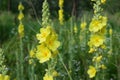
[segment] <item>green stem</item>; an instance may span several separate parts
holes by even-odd
[[[32,68],[31,77],[32,75],[31,79],[32,77],[32,80],[34,80],[34,63],[31,68]]]
[[[60,54],[58,54],[59,57],[61,62],[65,69],[70,79],[71,80],[73,80],[70,74],[70,73],[67,68],[62,59]]]
[[[19,65],[20,67],[19,60],[19,56],[17,52],[16,55],[16,70],[17,76],[17,80],[20,80],[20,70]]]
[[[21,71],[20,75],[21,73],[20,78],[23,80],[24,80],[24,76],[23,73],[24,75],[23,71],[23,67],[24,59],[23,50],[23,46],[22,37],[20,40],[20,71]]]

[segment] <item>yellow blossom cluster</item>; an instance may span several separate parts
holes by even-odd
[[[99,19],[92,19],[92,22],[90,24],[89,30],[94,33],[100,31],[102,30],[100,29],[104,29],[102,28],[106,27],[107,23],[107,17],[102,16],[101,15]]]
[[[0,74],[0,80],[10,80],[10,76],[6,75]]]
[[[64,12],[63,8],[64,0],[59,0],[59,8],[60,8],[58,12],[59,16],[59,20],[60,24],[63,24],[64,19],[64,15],[63,12]]]
[[[51,75],[45,74],[45,77],[44,75],[43,80],[53,80],[53,76]]]
[[[39,58],[40,63],[43,63],[47,61],[51,58],[52,58],[53,55],[56,54],[57,49],[60,45],[60,43],[57,39],[57,35],[50,26],[46,26],[48,27],[42,28],[40,30],[40,34],[39,32],[36,36],[39,41],[40,44],[37,46],[36,56],[38,60]]]
[[[88,44],[91,48],[95,47],[99,47],[100,46],[104,43],[105,39],[104,36],[99,35],[95,34],[93,35],[91,35],[90,40],[88,43]]]
[[[44,75],[43,80],[54,80],[54,76],[55,77],[59,75],[57,72],[58,71],[53,70],[53,72],[51,73],[48,72]]]
[[[95,13],[93,18],[89,26],[89,30],[91,34],[90,37],[90,39],[88,43],[89,49],[90,47],[89,53],[94,53],[94,56],[92,60],[94,66],[90,66],[87,72],[90,78],[92,78],[96,76],[96,74],[99,70],[100,69],[104,69],[106,68],[105,65],[104,66],[102,62],[103,56],[100,51],[100,50],[104,50],[106,46],[105,46],[104,42],[105,44],[106,36],[106,31],[107,21],[107,17],[101,15],[102,8],[100,7],[100,3],[101,4],[105,3],[106,0],[91,0],[95,2],[94,7],[94,11],[96,11],[96,13]],[[96,8],[97,7],[99,8]]]
[[[92,78],[96,75],[96,71],[97,72],[95,67],[93,66],[89,66],[89,68],[87,72],[88,73],[90,78]]]
[[[102,1],[100,2],[104,4],[106,1],[107,0],[100,0]]]
[[[87,23],[84,21],[83,21],[80,26],[82,31],[83,30],[86,28]]]
[[[21,2],[20,2],[18,6],[19,13],[18,18],[19,22],[18,31],[20,38],[24,37],[24,25],[22,24],[22,20],[24,17],[24,15],[22,11],[24,10],[24,7]]]

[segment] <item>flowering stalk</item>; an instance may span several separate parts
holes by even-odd
[[[38,44],[35,52],[35,56],[39,61],[41,63],[47,63],[48,65],[48,69],[46,69],[46,72],[44,78],[43,76],[43,80],[53,80],[55,76],[53,73],[56,72],[55,69],[56,64],[57,62],[57,58],[58,50],[57,50],[60,45],[60,42],[58,40],[58,36],[54,30],[51,26],[49,22],[50,22],[49,16],[50,16],[49,10],[49,6],[47,0],[44,0],[43,4],[42,15],[42,28],[40,30],[40,34],[39,32],[36,36],[39,42],[39,44]]]
[[[19,15],[18,14],[19,26],[18,26],[18,33],[19,33],[19,37],[20,37],[20,54],[17,53],[16,55],[16,58],[20,62],[20,64],[19,63],[17,64],[17,70],[19,70],[17,71],[18,73],[17,73],[17,80],[24,80],[23,63],[24,62],[24,55],[23,55],[23,42],[22,39],[24,37],[24,25],[23,25],[22,21],[24,17],[24,15],[22,11],[24,10],[24,7],[20,1],[19,5],[18,5]],[[18,71],[19,71],[19,72]]]
[[[64,13],[63,15],[64,11],[63,8],[64,0],[59,0],[59,8],[60,8],[58,12],[59,16],[59,21],[62,26],[64,23]]]
[[[89,49],[90,47],[89,53],[93,53],[94,56],[92,60],[93,64],[93,65],[90,66],[87,72],[88,73],[90,78],[92,78],[96,76],[96,78],[96,80],[97,80],[98,76],[97,77],[96,74],[97,72],[97,75],[100,70],[101,69],[105,69],[106,67],[104,66],[104,62],[102,61],[103,59],[103,53],[105,49],[106,34],[107,18],[107,17],[101,15],[101,13],[103,9],[102,10],[101,5],[105,3],[106,0],[90,0],[95,2],[93,7],[94,9],[94,17],[93,17],[89,27],[89,31],[91,32],[90,39],[88,43]]]
[[[30,66],[29,67],[30,75],[29,79],[31,80],[35,80],[35,72],[34,74],[35,70],[35,65],[36,65],[34,60],[35,56],[35,53],[36,49],[32,49],[31,51],[30,49],[29,56],[29,64]]]

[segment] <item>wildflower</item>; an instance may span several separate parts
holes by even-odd
[[[104,4],[106,1],[107,0],[100,0],[102,1],[100,2]]]
[[[45,74],[45,77],[44,75],[43,80],[53,80],[53,76],[51,75]]]
[[[36,54],[36,58],[40,60],[38,61],[41,63],[43,63],[47,61],[51,58],[51,53],[49,49],[43,45],[38,46],[40,47]]]
[[[89,68],[87,72],[90,78],[91,78],[95,77],[96,73],[96,71],[95,67],[91,66],[89,66]]]
[[[102,27],[99,21],[100,20],[92,20],[92,22],[90,24],[89,30],[92,32],[96,32],[100,30],[101,28],[102,30],[103,25]]]
[[[82,22],[81,25],[80,25],[82,30],[84,30],[87,24],[86,22]]]
[[[54,78],[55,77],[59,75],[57,71],[55,69],[52,74]]]
[[[99,68],[103,69],[107,69],[107,67],[103,64],[99,66],[101,67]]]
[[[29,55],[30,53],[30,58],[34,58],[35,56],[35,49],[31,50],[30,49]]]
[[[96,20],[98,19],[93,19],[91,23],[90,24],[89,30],[92,32],[94,32],[94,33],[99,31],[100,30],[104,27],[105,27],[107,22],[107,18],[102,16],[101,15],[100,19]]]
[[[6,75],[5,75],[3,80],[10,80],[10,76]]]
[[[98,32],[95,33],[105,36],[106,32],[107,32],[106,27],[104,27]]]
[[[4,77],[1,73],[0,76],[0,80],[4,80]]]
[[[50,33],[50,27],[48,26],[45,28],[41,28],[40,30],[40,34],[37,34],[36,36],[39,41],[39,43],[45,42],[47,38]]]
[[[18,31],[19,35],[21,38],[24,37],[24,26],[21,22],[18,27]]]
[[[10,80],[10,76],[6,75],[0,74],[0,80]]]
[[[74,33],[77,33],[78,30],[76,24],[74,26]]]
[[[18,8],[19,12],[18,19],[20,23],[18,27],[18,31],[20,38],[24,37],[24,25],[22,24],[22,20],[24,17],[24,13],[23,15],[22,10],[24,10],[24,5],[23,7],[22,3],[19,3]]]
[[[62,8],[63,6],[64,0],[59,0],[59,7]]]
[[[95,50],[94,48],[90,48],[89,53],[93,53]]]
[[[22,20],[24,17],[24,15],[21,11],[18,16],[18,20]]]
[[[64,19],[63,10],[61,8],[59,11],[59,18],[60,24],[63,24]]]
[[[60,46],[60,42],[58,41],[57,40],[57,36],[53,33],[52,35],[48,37],[46,41],[47,47],[53,51],[54,51]]]
[[[93,46],[98,47],[103,44],[104,40],[105,40],[103,36],[99,35],[92,35],[89,42],[88,43],[88,44],[91,48]]]
[[[20,10],[24,10],[24,5],[23,7],[22,3],[19,3],[18,8],[19,12]]]
[[[111,36],[113,32],[111,28],[109,29],[109,33]]]
[[[97,56],[99,57],[94,57],[92,61],[99,62],[101,61],[102,57],[103,56]]]

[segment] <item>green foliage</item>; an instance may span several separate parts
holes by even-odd
[[[8,12],[2,12],[0,15],[0,35],[1,39],[0,37],[0,43],[4,42],[6,40],[11,36],[12,32],[11,32],[14,27],[15,29],[14,19],[14,15]]]

